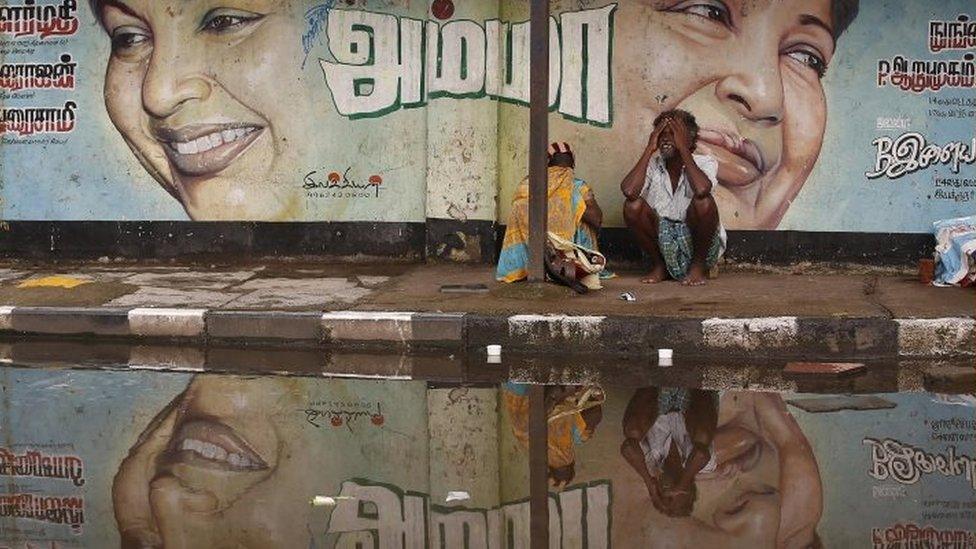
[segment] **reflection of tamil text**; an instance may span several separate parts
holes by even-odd
[[[976,532],[956,529],[937,529],[932,526],[921,526],[911,523],[898,523],[885,528],[873,528],[871,533],[872,539],[872,546],[876,549],[917,549],[940,547],[949,547],[961,549],[970,549],[976,547]]]
[[[0,517],[9,517],[70,526],[74,532],[79,533],[85,521],[84,512],[84,498],[75,496],[42,496],[31,494],[0,494]]]
[[[976,460],[969,456],[959,453],[955,446],[951,446],[943,453],[928,452],[920,448],[892,439],[879,440],[866,437],[862,442],[871,448],[871,467],[867,473],[876,480],[892,480],[900,484],[911,485],[919,482],[924,475],[938,474],[947,477],[964,477],[972,488],[976,491]]]
[[[85,484],[83,460],[79,457],[68,455],[52,455],[31,449],[21,454],[17,454],[5,448],[0,448],[0,476],[17,477],[49,478],[71,480],[74,485],[79,487]]]

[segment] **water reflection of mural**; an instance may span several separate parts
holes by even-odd
[[[357,547],[526,547],[528,542],[527,457],[522,386],[513,383],[494,388],[432,387],[421,381],[346,380],[220,376],[125,372],[40,371],[0,369],[8,397],[0,423],[6,438],[0,454],[0,545],[12,547]],[[895,547],[907,540],[954,542],[960,547],[973,546],[976,505],[973,399],[924,394],[882,395],[884,410],[807,413],[819,396],[656,387],[634,388],[562,386],[548,390],[551,534],[558,547]],[[309,505],[317,495],[335,498],[326,506]]]
[[[3,219],[134,219],[387,221],[420,222],[427,217],[505,221],[513,191],[527,169],[528,2],[433,2],[301,0],[203,2],[133,0],[105,1],[9,0],[0,10],[0,122]],[[926,231],[932,218],[957,216],[972,210],[976,185],[965,172],[976,159],[972,144],[976,99],[971,6],[964,0],[943,1],[936,8],[890,0],[794,0],[781,2],[624,0],[616,2],[555,2],[550,25],[552,140],[570,142],[578,153],[578,167],[608,210],[608,226],[623,226],[618,185],[640,156],[657,114],[678,107],[694,113],[702,128],[699,150],[719,161],[716,197],[724,226],[735,229]]]

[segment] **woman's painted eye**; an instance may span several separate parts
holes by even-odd
[[[731,15],[727,6],[721,2],[718,1],[714,2],[688,2],[680,4],[670,9],[670,11],[685,13],[720,23],[725,26],[731,27]]]
[[[262,18],[262,15],[249,12],[230,12],[212,11],[205,16],[200,30],[218,33],[226,32],[236,30],[245,26]]]
[[[112,52],[122,52],[133,49],[142,44],[149,42],[151,39],[148,34],[140,29],[126,28],[125,27],[114,30],[111,37]]]
[[[798,50],[787,53],[790,57],[814,70],[820,79],[824,77],[827,69],[827,64],[818,54],[803,50]]]

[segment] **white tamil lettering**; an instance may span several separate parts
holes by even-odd
[[[491,509],[444,508],[430,505],[429,498],[423,495],[407,494],[393,487],[360,484],[354,480],[342,483],[338,499],[339,503],[331,514],[326,534],[338,534],[336,548],[379,547],[385,549],[421,549],[429,538],[432,547],[456,547],[464,549],[527,549],[530,545],[530,505],[526,501],[507,504]],[[610,503],[609,483],[602,482],[566,490],[549,498],[550,547],[599,549],[609,547]]]
[[[332,93],[337,113],[351,118],[383,114],[400,107],[423,103],[422,91],[423,63],[421,58],[423,34],[423,21],[358,10],[333,10],[328,21],[329,48],[336,61],[319,60],[326,82]]]
[[[481,24],[463,19],[440,24],[360,10],[334,10],[330,12],[327,25],[329,50],[334,60],[319,60],[337,112],[344,117],[355,118],[383,115],[403,107],[424,105],[429,98],[446,97],[467,98],[485,95],[493,99],[526,105],[529,101],[530,27],[528,22],[509,23],[493,19]],[[613,17],[617,3],[600,8],[563,13],[550,19],[550,67],[549,106],[571,120],[606,126],[612,125],[612,85],[611,68]]]
[[[484,92],[486,59],[485,29],[473,21],[456,21],[445,24],[442,28],[436,23],[427,23],[427,43],[428,89],[431,96],[445,95],[462,97],[479,95]]]
[[[564,13],[561,16],[562,46],[562,82],[559,112],[569,117],[605,125],[610,124],[611,84],[611,53],[612,17],[617,4],[612,4],[599,9]]]
[[[341,499],[332,513],[329,525],[329,532],[341,534],[336,546],[353,549],[363,543],[367,546],[377,545],[382,548],[397,549],[423,549],[426,537],[425,503],[424,498],[413,496],[401,497],[391,489],[383,486],[365,486],[352,482],[343,482],[339,497],[352,499]]]

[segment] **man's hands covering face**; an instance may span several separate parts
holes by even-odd
[[[675,145],[677,148],[683,155],[691,152],[692,148],[691,135],[684,121],[677,118],[672,118],[667,121],[666,125],[670,128],[674,136]]]

